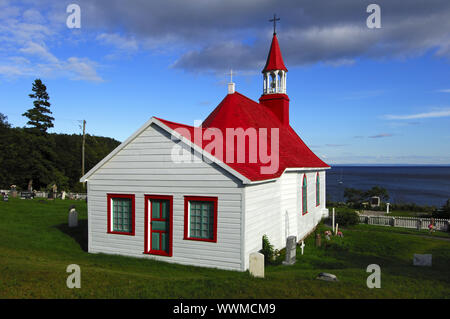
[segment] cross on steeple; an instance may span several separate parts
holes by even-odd
[[[273,27],[274,29],[273,34],[276,34],[276,21],[279,21],[280,19],[281,18],[277,18],[276,15],[275,13],[273,19],[270,19],[269,22],[273,22]]]
[[[234,82],[233,81],[233,73],[232,69],[230,69],[230,73],[227,75],[230,75],[230,83]]]

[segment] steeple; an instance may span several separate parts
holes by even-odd
[[[268,21],[274,22],[274,30],[272,42],[264,69],[262,70],[263,76],[263,94],[272,94],[281,93],[286,94],[286,74],[288,70],[284,64],[281,52],[276,34],[276,23],[279,19],[274,14],[274,18]]]
[[[274,31],[272,41],[266,63],[264,69],[262,70],[263,76],[263,93],[259,101],[259,103],[269,108],[278,118],[284,125],[289,125],[289,99],[286,93],[286,87],[287,69],[283,61],[281,52],[276,33],[275,24],[279,19],[274,14],[274,18],[268,21],[274,22]]]

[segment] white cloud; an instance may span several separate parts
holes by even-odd
[[[438,92],[445,93],[450,93],[450,89],[440,89],[442,90],[438,90]]]
[[[415,119],[434,118],[449,117],[450,115],[450,108],[446,108],[446,109],[437,110],[424,113],[413,114],[407,115],[385,115],[385,118],[389,120],[406,120]]]
[[[125,37],[117,33],[103,33],[98,35],[96,39],[106,44],[115,46],[117,48],[121,50],[132,51],[136,51],[139,47],[138,43],[134,37]]]
[[[87,58],[74,56],[67,58],[59,57],[52,53],[51,46],[62,40],[61,30],[65,28],[65,23],[55,23],[55,19],[51,13],[51,7],[47,11],[39,10],[45,5],[35,6],[31,3],[22,7],[11,2],[0,0],[0,76],[6,79],[14,79],[25,76],[41,77],[43,76],[95,82],[103,81],[96,71],[98,64]],[[62,10],[63,16],[66,12]]]

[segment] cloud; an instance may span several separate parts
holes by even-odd
[[[367,136],[370,138],[381,138],[394,136],[394,134],[387,133],[383,133],[381,134],[374,135],[372,136]]]
[[[65,29],[65,24],[60,22],[60,17],[55,18],[53,7],[49,4],[37,2],[29,1],[25,4],[18,1],[14,3],[0,0],[0,44],[0,76],[7,79],[13,79],[24,76],[65,78],[76,80],[98,82],[102,81],[96,70],[99,64],[87,58],[74,56],[67,58],[61,58],[51,52],[52,45],[63,38],[62,30]],[[61,11],[65,16],[65,9]],[[46,8],[45,12],[42,8]]]
[[[445,93],[450,93],[450,89],[440,89],[442,90],[438,90],[438,92]]]
[[[405,115],[385,115],[384,117],[389,120],[406,120],[415,119],[434,118],[449,117],[450,115],[450,108],[446,108],[446,109],[437,110],[428,112],[415,114]]]
[[[446,0],[431,0],[426,3],[420,0],[410,0],[407,7],[401,1],[381,0],[377,2],[381,7],[382,29],[368,29],[365,24],[367,16],[366,3],[355,1],[341,1],[337,4],[335,0],[310,1],[306,0],[284,0],[281,6],[277,1],[264,0],[260,1],[252,0],[243,2],[238,0],[220,1],[182,1],[169,0],[157,2],[136,1],[131,5],[119,0],[100,0],[96,1],[80,0],[85,27],[95,31],[101,29],[107,34],[114,34],[120,31],[126,39],[133,35],[141,47],[161,52],[174,47],[181,51],[175,59],[172,67],[194,72],[219,72],[229,69],[232,64],[234,69],[258,72],[263,67],[271,37],[271,24],[266,21],[274,11],[282,18],[278,27],[278,36],[286,64],[290,67],[314,63],[322,63],[335,66],[350,65],[360,58],[382,59],[387,58],[402,58],[420,55],[431,50],[436,56],[450,59],[450,2]]]
[[[450,2],[446,0],[409,0],[407,7],[400,0],[377,0],[381,8],[382,29],[370,29],[366,27],[367,3],[347,0],[338,1],[332,0],[313,1],[305,0],[285,0],[281,3],[269,0],[187,1],[170,0],[152,1],[136,0],[131,3],[120,0],[78,0],[82,15],[82,41],[96,40],[105,45],[111,46],[114,51],[110,56],[144,50],[159,54],[169,55],[173,60],[171,67],[193,72],[222,72],[231,68],[244,74],[252,74],[260,71],[264,64],[272,35],[272,27],[268,20],[274,11],[282,18],[277,28],[284,59],[288,67],[319,63],[339,67],[351,65],[361,58],[379,59],[390,58],[406,58],[430,52],[436,56],[450,60]],[[16,53],[18,49],[33,51],[29,44],[39,45],[57,58],[63,59],[52,52],[51,42],[63,39],[65,24],[67,2],[46,0],[21,2],[22,8],[15,3],[3,0],[0,4],[0,52],[5,51]],[[50,56],[41,55],[49,63]],[[37,55],[40,49],[34,46]]]
[[[99,41],[100,41],[105,44],[112,45],[121,50],[130,51],[134,51],[138,50],[139,47],[137,42],[135,38],[133,37],[125,37],[117,33],[110,33],[112,34],[105,33],[101,33],[95,38]]]

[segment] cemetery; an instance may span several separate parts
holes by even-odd
[[[275,258],[275,262],[259,264],[258,268],[242,272],[173,264],[160,261],[113,255],[99,254],[92,255],[87,252],[87,210],[85,201],[55,199],[51,200],[38,198],[26,200],[10,196],[8,202],[0,201],[0,255],[9,257],[0,259],[1,284],[0,298],[447,298],[450,294],[449,276],[450,250],[450,233],[437,230],[432,233],[422,230],[360,224],[352,226],[337,225],[334,230],[323,222],[303,240],[288,238],[288,250],[283,248]],[[80,289],[67,289],[66,284],[66,267],[71,264],[80,265],[82,282]],[[369,274],[365,271],[369,264],[378,264],[381,270],[381,289],[369,289],[365,283]],[[261,252],[255,254],[254,259],[265,260]]]

